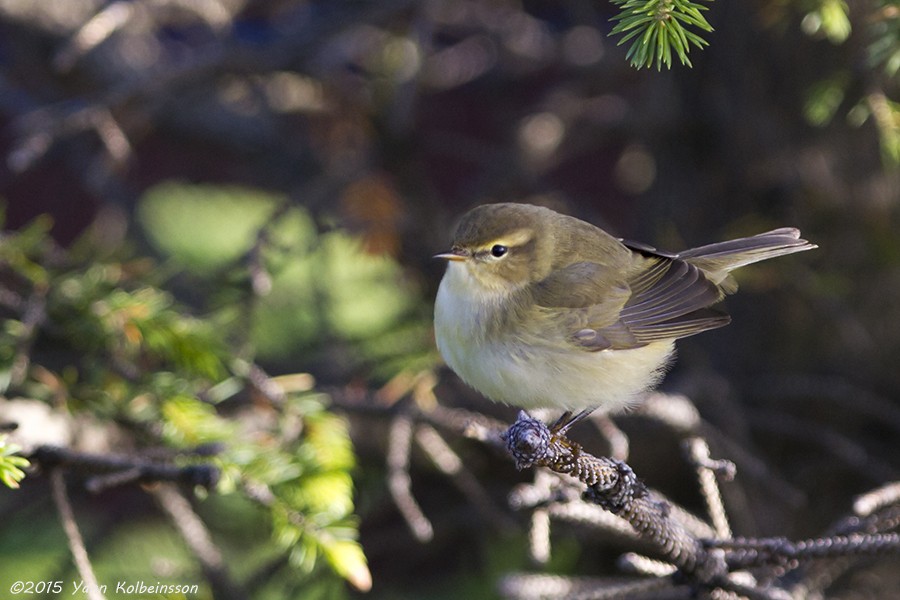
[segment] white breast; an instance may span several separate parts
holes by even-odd
[[[488,323],[496,320],[494,313],[502,307],[503,293],[490,291],[473,281],[464,262],[451,262],[440,284],[435,305],[435,336],[438,347],[447,364],[467,383],[492,400],[525,408],[559,408],[573,410],[595,407],[610,411],[632,404],[636,396],[658,382],[673,351],[674,344],[670,341],[656,342],[637,349],[589,352],[547,343],[523,331],[488,336]]]

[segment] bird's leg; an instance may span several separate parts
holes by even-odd
[[[550,428],[550,432],[555,435],[563,436],[571,427],[587,417],[593,412],[594,408],[587,409],[583,409],[573,416],[573,411],[565,411],[553,424]]]
[[[563,412],[555,422],[549,428],[551,433],[555,434],[563,430],[563,426],[565,426],[572,417],[573,413],[567,410],[568,411]]]

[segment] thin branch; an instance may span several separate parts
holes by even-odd
[[[36,337],[38,329],[46,320],[46,288],[37,287],[24,303],[22,319],[22,331],[15,344],[14,355],[10,372],[10,381],[12,385],[19,386],[26,378],[30,362],[30,351]]]
[[[529,527],[528,537],[529,547],[529,556],[534,563],[543,565],[548,563],[551,557],[550,522],[550,514],[548,508],[537,508],[532,511]]]
[[[588,527],[619,539],[625,539],[633,542],[639,539],[637,533],[626,521],[597,505],[579,501],[569,502],[556,502],[548,506],[549,514],[554,520]]]
[[[286,398],[286,394],[284,388],[280,385],[271,377],[257,364],[251,363],[247,373],[247,380],[254,389],[260,393],[270,402],[275,406],[283,406]]]
[[[53,468],[50,473],[50,477],[53,498],[68,540],[69,546],[75,565],[84,584],[84,588],[87,593],[89,600],[106,600],[95,575],[86,550],[83,539],[78,528],[71,505],[68,498],[61,468]]]
[[[267,44],[254,47],[228,41],[193,53],[189,59],[168,65],[164,69],[154,68],[143,69],[136,77],[121,78],[119,82],[102,90],[91,104],[74,108],[63,103],[47,108],[38,108],[15,118],[12,126],[15,131],[37,131],[16,142],[7,162],[13,170],[20,173],[32,167],[61,140],[92,128],[94,114],[109,112],[116,114],[127,110],[135,115],[134,122],[140,122],[160,114],[167,107],[166,100],[177,96],[183,87],[201,82],[213,82],[225,75],[276,71],[295,66],[299,59],[314,60],[321,43],[362,23],[383,22],[415,5],[411,0],[394,0],[376,3],[362,10],[353,7],[331,11],[322,19],[307,19],[289,35],[282,36]],[[101,19],[93,34],[100,38],[132,17],[123,10],[113,18]],[[74,49],[61,52],[57,59],[59,67],[66,68],[76,63],[80,52]],[[126,8],[130,8],[129,3],[114,3]]]
[[[609,445],[609,457],[617,460],[626,461],[628,458],[630,450],[630,443],[628,437],[608,415],[601,413],[596,414],[592,414],[590,420],[598,429]]]
[[[862,515],[854,515],[843,519],[827,531],[829,536],[847,536],[857,534],[871,534],[887,532],[900,526],[900,506],[888,502],[881,506],[877,506],[880,501],[887,500],[889,495],[876,500],[880,492],[890,490],[889,485],[862,496],[872,502],[865,509],[873,509],[870,513]],[[808,597],[825,590],[835,581],[844,575],[866,557],[842,556],[844,557],[815,560],[803,566],[802,577],[792,588],[795,597]],[[859,507],[855,502],[854,511]]]
[[[619,557],[617,564],[623,572],[656,577],[667,577],[675,574],[677,570],[675,566],[670,563],[650,558],[646,556],[632,552],[627,552]]]
[[[213,587],[214,597],[228,600],[241,600],[248,597],[231,578],[227,570],[221,553],[213,542],[209,531],[188,500],[171,484],[158,484],[150,492],[161,508],[169,517],[187,546],[197,558],[207,579]]]
[[[702,494],[707,506],[707,511],[718,537],[723,539],[732,537],[731,529],[723,502],[716,474],[727,479],[733,479],[735,472],[735,465],[729,461],[711,461],[709,445],[701,437],[691,437],[686,443],[689,456],[695,467]]]
[[[80,27],[76,34],[57,53],[53,60],[54,67],[58,70],[64,72],[71,70],[79,59],[120,29],[133,18],[134,13],[142,8],[140,4],[136,4],[129,2],[117,1],[111,3],[97,13]]]
[[[395,504],[398,508],[413,534],[421,542],[431,541],[433,535],[433,528],[431,523],[421,510],[411,491],[411,480],[409,472],[410,451],[413,432],[413,424],[411,418],[400,413],[391,422],[389,434],[387,457],[388,477],[388,487]]]
[[[36,448],[27,458],[35,464],[47,469],[61,468],[96,475],[88,484],[90,489],[95,492],[110,487],[127,483],[173,482],[210,489],[215,488],[220,475],[219,469],[215,466],[203,464],[180,467],[168,464],[150,462],[140,458],[123,456],[79,452],[55,446],[42,445]]]
[[[503,451],[507,446],[500,435],[509,427],[506,423],[479,413],[459,408],[450,408],[438,404],[426,409],[421,408],[414,403],[399,403],[385,404],[377,392],[346,387],[327,387],[319,389],[330,396],[330,405],[338,410],[356,414],[390,417],[402,412],[415,422],[427,423],[440,429],[458,434],[468,438],[480,441]]]
[[[730,457],[735,463],[744,477],[748,477],[772,493],[789,506],[797,507],[805,505],[807,501],[804,492],[785,480],[771,469],[763,460],[753,454],[741,443],[735,440],[728,434],[702,419],[697,409],[688,397],[681,394],[668,394],[656,392],[649,395],[635,413],[655,419],[666,425],[683,437],[701,436],[718,449],[719,453]]]
[[[213,570],[221,570],[224,564],[220,551],[213,543],[209,532],[186,498],[175,488],[169,484],[156,486],[151,493],[165,513],[170,517],[185,541],[194,553],[198,557],[205,568]]]
[[[424,451],[439,470],[449,477],[454,484],[481,513],[493,524],[504,529],[512,530],[516,527],[512,519],[496,505],[487,492],[472,472],[466,468],[464,461],[449,445],[435,428],[427,424],[420,424],[415,427],[414,437],[420,448]]]
[[[513,600],[550,600],[555,599],[578,600],[636,600],[665,598],[671,600],[687,599],[692,597],[692,591],[689,586],[676,584],[669,578],[648,578],[638,579],[590,577],[566,577],[541,574],[516,573],[505,576],[500,583],[500,592],[503,597]]]
[[[785,565],[792,561],[817,559],[881,555],[900,552],[900,534],[892,533],[878,533],[876,534],[857,534],[810,539],[792,542],[784,538],[735,538],[727,540],[706,540],[707,546],[725,550],[725,560],[730,568],[737,569],[773,565]]]
[[[883,508],[900,503],[900,482],[895,481],[860,496],[855,501],[853,505],[854,513],[862,517],[868,517]]]

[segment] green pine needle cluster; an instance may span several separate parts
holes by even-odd
[[[708,8],[701,4],[687,0],[611,0],[622,11],[611,20],[618,21],[610,34],[623,34],[617,45],[631,41],[626,57],[635,68],[650,67],[655,63],[658,70],[665,66],[671,68],[673,54],[677,56],[682,65],[692,66],[688,55],[692,45],[700,49],[709,44],[690,28],[709,32],[713,29],[702,13]]]

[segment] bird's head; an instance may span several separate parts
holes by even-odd
[[[467,273],[478,285],[493,292],[510,293],[546,276],[549,271],[553,249],[553,234],[557,213],[538,206],[510,203],[483,205],[472,209],[462,217],[455,231],[450,251],[435,256],[448,260],[451,269],[465,269]]]

